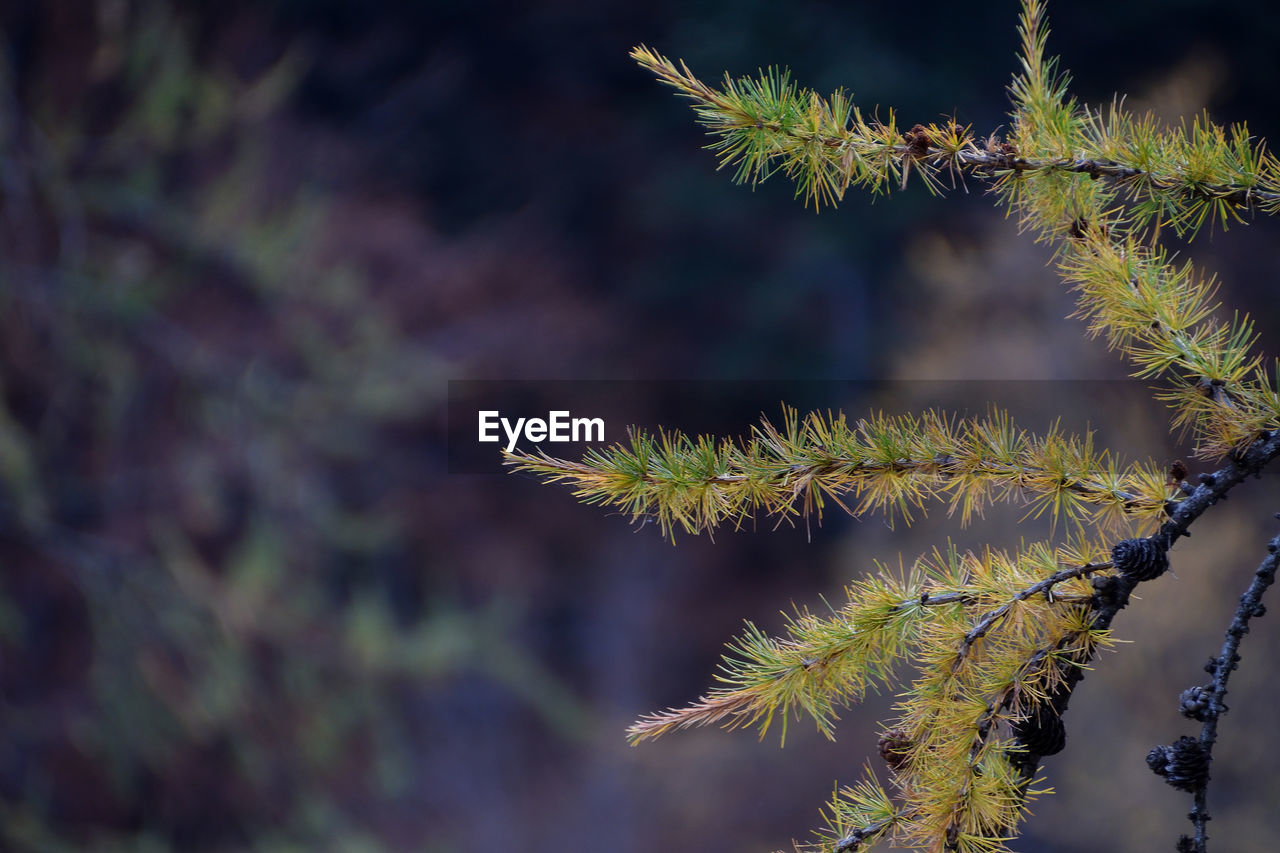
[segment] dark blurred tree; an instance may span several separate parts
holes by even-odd
[[[0,65],[0,708],[5,736],[0,752],[0,847],[24,850],[390,849],[431,839],[418,795],[431,778],[415,729],[439,712],[420,698],[428,686],[466,677],[515,696],[527,714],[566,738],[582,728],[585,712],[563,683],[509,637],[515,613],[499,599],[475,603],[431,589],[430,555],[414,539],[439,531],[407,496],[423,482],[420,424],[437,410],[446,361],[414,340],[411,316],[376,288],[356,256],[338,262],[326,252],[354,206],[311,179],[284,109],[310,62],[300,45],[265,36],[262,21],[208,18],[163,2],[24,4],[7,13]]]

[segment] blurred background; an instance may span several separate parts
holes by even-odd
[[[1009,404],[1029,429],[1090,429],[1128,457],[1178,458],[1165,415],[1098,341],[1086,341],[1042,248],[1029,244],[974,183],[943,200],[912,190],[814,215],[780,182],[749,190],[718,174],[687,108],[626,59],[643,41],[711,79],[777,63],[820,92],[846,85],[865,109],[893,107],[902,126],[953,115],[985,135],[1005,122],[1018,4],[660,3],[539,2],[10,0],[0,5],[0,849],[22,851],[529,851],[774,850],[806,838],[835,783],[857,781],[893,697],[848,712],[832,745],[799,723],[784,748],[747,732],[694,731],[630,749],[622,732],[636,716],[699,696],[744,618],[774,630],[793,606],[818,606],[859,573],[954,541],[969,548],[1049,536],[1048,525],[1007,507],[964,531],[938,513],[907,531],[873,518],[665,540],[527,477],[449,472],[444,441],[449,380],[631,380],[649,427],[703,428],[658,399],[664,380],[774,382],[876,379],[868,394],[834,402],[852,415],[946,405],[970,414]],[[1145,769],[1146,750],[1194,729],[1177,715],[1177,693],[1196,683],[1274,529],[1280,489],[1268,475],[1207,516],[1175,554],[1174,569],[1115,624],[1130,644],[1105,658],[1071,703],[1068,751],[1045,762],[1056,796],[1040,802],[1018,849],[1139,851],[1172,847],[1190,802]],[[1173,119],[1200,111],[1279,137],[1280,19],[1244,2],[1084,2],[1052,7],[1052,45],[1090,102],[1120,93]],[[1224,850],[1270,851],[1280,826],[1273,726],[1275,621],[1262,618],[1245,644],[1214,766],[1212,837]],[[1280,352],[1275,222],[1203,236],[1193,255],[1223,278],[1223,302],[1255,316],[1266,350]]]

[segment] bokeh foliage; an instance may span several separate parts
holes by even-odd
[[[433,555],[413,541],[414,517],[387,485],[404,462],[393,432],[410,431],[438,406],[446,362],[414,341],[364,271],[325,255],[326,241],[339,224],[330,193],[296,167],[279,116],[310,60],[293,44],[234,68],[200,44],[198,19],[164,3],[103,3],[79,51],[66,53],[14,37],[0,58],[0,164],[3,168],[0,280],[0,652],[4,659],[1,847],[26,850],[387,849],[387,813],[408,813],[429,769],[416,760],[421,692],[468,671],[501,686],[558,732],[581,727],[583,711],[564,686],[507,636],[514,612],[499,600],[477,606],[426,592]],[[366,454],[378,438],[391,453],[380,461]],[[76,40],[71,33],[44,33],[57,44]],[[428,841],[429,827],[418,826],[413,843]]]

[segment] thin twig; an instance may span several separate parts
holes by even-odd
[[[1227,709],[1223,702],[1231,672],[1237,668],[1240,659],[1238,649],[1243,636],[1248,632],[1250,619],[1263,613],[1262,598],[1265,592],[1274,582],[1280,563],[1280,534],[1268,543],[1268,553],[1255,572],[1249,587],[1242,597],[1226,634],[1222,649],[1213,663],[1213,678],[1207,716],[1204,721],[1200,738],[1206,757],[1211,759],[1213,747],[1216,741],[1218,719]],[[1206,825],[1210,818],[1207,806],[1207,778],[1195,790],[1194,805],[1189,817],[1195,827],[1194,850],[1198,853],[1206,853],[1207,834]]]
[[[962,659],[972,645],[978,640],[985,636],[994,624],[1006,615],[1014,604],[1027,599],[1039,593],[1047,592],[1054,586],[1067,580],[1083,576],[1112,567],[1112,562],[1092,563],[1060,570],[1018,592],[1007,601],[987,614],[966,633],[957,663]]]

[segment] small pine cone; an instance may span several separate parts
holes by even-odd
[[[1133,581],[1146,581],[1158,577],[1168,569],[1169,565],[1165,548],[1151,539],[1126,539],[1116,544],[1112,550],[1112,561],[1117,571]]]
[[[1184,690],[1180,696],[1180,713],[1185,717],[1203,722],[1208,718],[1210,710],[1211,691],[1201,686],[1194,686]]]
[[[916,159],[922,159],[927,155],[931,142],[930,134],[922,124],[917,124],[904,134],[903,138],[911,156]]]
[[[1197,738],[1184,736],[1172,745],[1172,753],[1169,765],[1168,779],[1170,784],[1184,791],[1193,792],[1202,787],[1208,779],[1208,768],[1210,757]]]
[[[1209,756],[1197,739],[1190,736],[1182,736],[1173,745],[1155,747],[1148,753],[1147,760],[1148,765],[1156,774],[1165,778],[1171,786],[1187,792],[1194,792],[1203,786],[1208,779]]]
[[[895,770],[901,770],[908,761],[913,744],[902,729],[894,729],[882,734],[878,742],[879,754],[889,767]]]
[[[1017,740],[1026,747],[1028,752],[1037,756],[1049,756],[1060,752],[1065,748],[1066,733],[1064,724],[1058,711],[1048,704],[1040,704],[1029,717],[1016,721],[1011,726]]]

